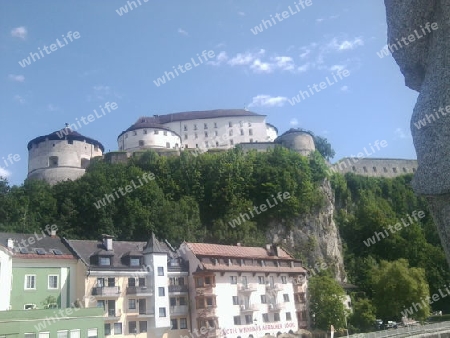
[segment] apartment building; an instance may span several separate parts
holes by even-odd
[[[84,266],[84,272],[79,273],[79,277],[84,279],[85,306],[96,306],[104,309],[105,317],[105,336],[142,338],[146,337],[153,338],[168,337],[180,332],[183,333],[189,330],[188,314],[186,306],[187,296],[185,280],[181,281],[182,277],[187,275],[187,271],[181,259],[176,257],[174,251],[168,243],[158,241],[154,235],[146,242],[114,241],[112,236],[104,235],[101,241],[83,240],[66,240],[67,244],[81,260]],[[172,279],[177,287],[170,288],[169,284]],[[173,330],[170,328],[177,323]]]
[[[280,333],[295,332],[300,328],[306,327],[306,271],[302,266],[301,262],[295,259],[281,248],[275,245],[268,245],[264,248],[260,247],[249,247],[183,242],[179,249],[179,253],[189,264],[189,290],[191,306],[192,332],[199,332],[208,338],[215,338],[221,336],[229,338],[259,337],[267,334],[276,335]]]

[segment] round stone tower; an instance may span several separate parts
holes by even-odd
[[[118,147],[120,151],[131,151],[129,152],[148,149],[159,149],[163,148],[174,149],[179,149],[181,146],[181,137],[175,132],[169,128],[158,123],[154,117],[141,117],[130,127],[119,135],[117,140],[118,142]]]
[[[92,158],[102,156],[104,148],[100,142],[72,131],[66,123],[66,127],[60,130],[44,136],[40,136],[30,141],[27,146],[29,155],[28,164],[28,179],[41,179],[46,181],[52,185],[65,180],[75,180],[83,175]]]
[[[313,136],[309,133],[303,130],[299,129],[295,129],[291,128],[291,129],[287,131],[276,139],[274,142],[280,144],[285,147],[293,150],[299,153],[304,156],[307,156],[316,149]]]

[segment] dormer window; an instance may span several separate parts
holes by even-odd
[[[138,257],[130,257],[130,266],[135,267],[141,266],[140,265],[140,258]]]
[[[102,266],[110,266],[111,264],[111,257],[107,256],[99,256],[99,265]]]

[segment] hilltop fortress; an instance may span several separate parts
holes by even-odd
[[[277,128],[266,121],[266,116],[243,109],[219,110],[182,112],[164,115],[155,115],[151,117],[141,117],[127,129],[119,134],[117,139],[118,151],[104,153],[104,147],[99,141],[82,135],[77,132],[77,126],[66,124],[65,128],[47,135],[36,137],[28,143],[29,160],[28,165],[28,178],[46,180],[50,185],[65,180],[74,180],[82,176],[91,160],[96,157],[101,157],[112,163],[123,162],[137,153],[152,149],[162,156],[179,156],[182,151],[198,152],[229,149],[240,146],[245,152],[254,149],[258,151],[266,151],[280,145],[293,150],[306,157],[316,149],[313,135],[300,129],[291,129],[279,136]],[[393,177],[407,173],[415,172],[417,165],[415,160],[345,158],[329,168],[333,171],[352,172],[362,175],[381,177]]]

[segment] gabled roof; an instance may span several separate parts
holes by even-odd
[[[268,251],[264,248],[260,247],[252,247],[236,246],[224,245],[201,243],[186,243],[187,245],[194,254],[198,256],[208,256],[237,258],[264,259],[272,260],[275,259],[288,259],[292,260],[293,258],[281,248],[278,248],[279,256],[270,255]]]
[[[147,243],[144,250],[144,253],[168,253],[172,251],[166,243],[158,241],[153,232],[151,237]]]
[[[9,251],[14,258],[35,259],[77,259],[68,248],[64,244],[58,236],[52,237],[46,234],[45,235],[41,232],[32,234],[21,234],[0,232],[0,246]],[[8,249],[8,239],[13,239],[13,249]]]

